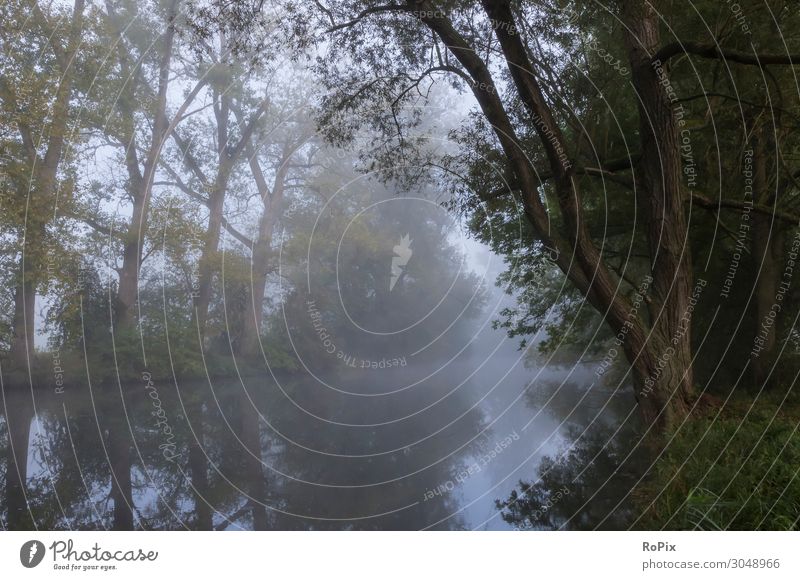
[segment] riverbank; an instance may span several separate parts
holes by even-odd
[[[188,381],[258,376],[271,371],[278,376],[289,376],[298,369],[283,357],[271,361],[268,353],[269,367],[263,357],[255,358],[234,357],[230,355],[207,354],[190,361],[186,357],[152,356],[137,369],[130,365],[116,365],[99,357],[91,356],[86,360],[83,353],[78,351],[37,351],[31,358],[29,368],[15,368],[6,358],[0,358],[4,389],[27,389],[32,387],[37,390],[50,389],[57,393],[84,386],[89,382],[96,386],[117,382],[124,384],[140,381],[144,374],[159,382]]]
[[[766,530],[783,530],[798,529],[800,516],[800,441],[800,398],[794,393],[775,393],[755,397],[737,396],[723,403],[708,405],[690,421],[667,436],[667,445],[663,454],[656,462],[647,479],[636,491],[635,496],[641,516],[633,525],[639,529]]]

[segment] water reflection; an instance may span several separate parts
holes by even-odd
[[[625,442],[635,441],[631,399],[593,383],[588,373],[579,368],[568,371],[526,370],[513,347],[496,352],[489,365],[465,352],[441,373],[435,361],[413,368],[384,369],[380,374],[358,373],[326,377],[363,394],[386,393],[416,374],[420,384],[389,396],[356,396],[332,389],[315,379],[262,376],[234,380],[175,383],[154,381],[66,390],[64,394],[6,390],[0,419],[3,479],[3,521],[8,529],[512,529],[624,527],[630,516],[627,496],[638,476],[635,457],[626,459]]]

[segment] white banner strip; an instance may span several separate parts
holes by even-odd
[[[573,578],[580,574],[590,577],[623,579],[628,578],[800,578],[799,534],[779,532],[452,532],[430,533],[388,532],[53,532],[5,532],[0,534],[0,570],[2,578],[84,577],[126,579],[159,578],[196,573],[204,578],[222,577],[228,579],[255,573],[264,578],[386,579],[433,578],[435,573],[448,578],[496,578],[503,574],[522,578],[548,576]]]

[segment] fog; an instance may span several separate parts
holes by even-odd
[[[495,283],[504,263],[485,246],[458,233],[459,225],[423,193],[404,195],[370,183],[340,203],[351,210],[349,219],[329,219],[325,212],[290,216],[286,223],[296,232],[323,232],[304,236],[304,248],[285,247],[280,259],[304,253],[312,269],[281,262],[281,277],[300,279],[299,291],[274,310],[298,364],[288,372],[264,349],[259,370],[241,368],[238,375],[200,380],[145,378],[110,388],[75,380],[67,388],[6,396],[4,408],[22,410],[10,419],[3,416],[3,444],[9,452],[27,457],[26,500],[39,527],[58,528],[113,528],[119,515],[110,507],[112,467],[130,468],[132,482],[131,509],[134,527],[146,529],[510,529],[494,502],[505,499],[521,482],[538,482],[542,457],[565,458],[578,438],[603,437],[603,446],[614,447],[603,426],[618,423],[632,412],[633,399],[600,384],[590,365],[544,365],[536,356],[537,340],[521,350],[519,341],[491,324],[516,299]],[[594,502],[593,526],[619,509],[612,500]],[[129,466],[127,454],[106,441],[115,432],[132,446]],[[603,492],[611,472],[579,484]],[[569,511],[558,520],[558,526],[573,527]],[[125,413],[109,412],[122,398]],[[397,266],[403,244],[411,249]],[[565,480],[575,497],[580,486]],[[589,463],[572,465],[577,474]]]

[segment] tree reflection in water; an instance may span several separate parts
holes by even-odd
[[[407,420],[376,427],[351,427],[315,421],[312,427],[305,412],[283,397],[276,383],[262,379],[245,382],[231,381],[216,385],[190,384],[177,389],[159,386],[159,402],[167,411],[176,446],[175,456],[164,456],[165,434],[158,424],[151,398],[136,384],[124,386],[124,414],[119,393],[110,388],[60,395],[37,392],[35,416],[30,396],[20,392],[6,394],[7,407],[15,412],[2,414],[3,523],[10,529],[393,529],[417,529],[445,518],[454,511],[454,496],[423,502],[423,492],[453,476],[460,454],[452,451],[478,434],[483,425],[482,413],[466,402],[458,407],[463,417],[433,437],[426,437],[440,428],[437,420],[450,419],[450,412],[426,412]],[[308,383],[281,386],[292,391],[298,406],[335,416],[345,399],[331,391],[316,390]],[[386,416],[413,409],[413,396],[401,404],[386,397],[362,400],[374,416]],[[445,380],[431,385],[427,396],[434,396],[448,386]],[[351,419],[366,409],[348,409]],[[408,443],[427,438],[409,452]],[[446,526],[464,527],[458,517]]]
[[[528,403],[537,408],[545,401],[549,403],[542,408],[566,424],[565,442],[557,452],[542,459],[534,477],[523,481],[504,499],[495,501],[501,517],[516,530],[558,530],[626,529],[634,515],[629,498],[643,474],[650,450],[643,444],[639,431],[638,415],[634,412],[631,399],[599,386],[588,392],[565,388],[558,383],[539,385],[528,391]]]

